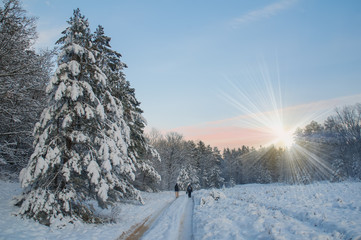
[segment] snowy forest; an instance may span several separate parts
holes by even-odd
[[[62,218],[81,219],[85,222],[98,223],[104,221],[93,214],[89,201],[96,201],[100,207],[105,208],[124,200],[133,200],[143,204],[142,191],[154,192],[173,189],[175,182],[179,183],[182,190],[191,182],[194,189],[218,188],[250,183],[309,183],[322,180],[339,181],[350,178],[361,179],[361,103],[338,109],[322,123],[313,121],[294,133],[295,144],[289,148],[273,146],[259,147],[241,146],[236,149],[219,149],[201,141],[187,140],[177,132],[162,134],[156,130],[145,133],[146,120],[142,116],[141,106],[131,85],[131,79],[126,79],[124,69],[128,67],[121,59],[122,55],[111,47],[111,38],[105,34],[106,30],[100,25],[92,31],[86,18],[79,9],[75,10],[54,49],[38,50],[32,48],[37,37],[36,20],[25,12],[19,0],[4,0],[0,8],[0,147],[1,179],[20,179],[24,194],[17,197],[16,204],[19,208],[19,214],[36,220],[45,225]]]
[[[273,146],[256,148],[247,146],[241,146],[235,150],[227,148],[222,151],[215,147],[213,148],[201,141],[197,142],[184,140],[180,134],[170,133],[163,136],[155,130],[148,135],[151,143],[158,151],[162,159],[162,163],[156,163],[155,167],[162,177],[159,189],[170,190],[173,183],[177,181],[183,183],[192,182],[198,188],[209,188],[225,186],[232,186],[236,184],[259,183],[269,183],[280,182],[294,184],[326,180],[333,181],[340,181],[350,178],[361,179],[361,103],[335,110],[335,114],[327,118],[322,124],[312,121],[303,128],[299,128],[294,134],[294,145],[288,148]]]

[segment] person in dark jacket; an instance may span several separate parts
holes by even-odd
[[[191,198],[191,194],[193,189],[192,188],[191,184],[189,184],[187,188],[188,197]]]
[[[175,188],[175,195],[177,199],[179,196],[179,188],[178,183],[176,183]]]

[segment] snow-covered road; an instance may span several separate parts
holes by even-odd
[[[187,240],[193,238],[192,231],[193,199],[188,198],[186,195],[182,195],[177,199],[166,209],[163,212],[154,222],[150,227],[148,231],[144,233],[143,237],[141,239],[145,240],[156,239],[178,239]]]

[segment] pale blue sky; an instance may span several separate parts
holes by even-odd
[[[89,20],[93,32],[98,24],[104,26],[106,35],[112,38],[112,47],[123,55],[123,61],[130,67],[124,72],[136,91],[136,96],[142,103],[141,107],[150,127],[155,127],[162,130],[201,125],[205,123],[231,118],[245,113],[231,105],[224,97],[224,92],[235,98],[237,94],[231,83],[236,83],[241,90],[251,95],[255,87],[253,78],[246,78],[245,74],[258,71],[261,65],[266,65],[270,71],[271,81],[277,81],[279,76],[283,106],[287,107],[329,100],[336,106],[334,99],[353,97],[344,103],[361,102],[361,1],[357,0],[338,1],[330,0],[288,0],[258,1],[220,0],[153,1],[145,0],[141,1],[121,0],[116,1],[68,0],[24,0],[23,4],[30,14],[38,17],[39,42],[36,46],[53,46],[75,8],[79,7],[81,11]]]

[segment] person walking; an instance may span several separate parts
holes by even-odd
[[[175,197],[178,198],[179,196],[179,188],[178,183],[176,183],[175,188]]]
[[[187,188],[188,197],[191,198],[191,194],[193,189],[192,188],[191,184],[189,184]]]

